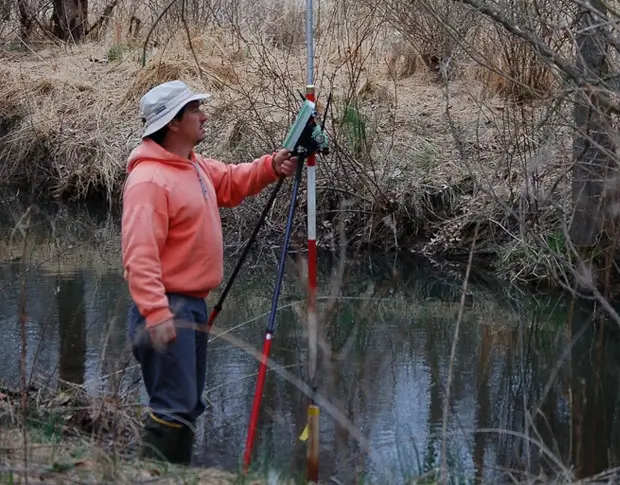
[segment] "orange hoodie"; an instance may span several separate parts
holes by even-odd
[[[239,204],[248,196],[254,195],[279,178],[272,167],[273,154],[264,155],[250,163],[229,164],[196,156],[193,152],[188,160],[169,152],[152,140],[145,140],[130,153],[127,166],[128,174],[123,193],[122,238],[122,255],[125,274],[131,296],[149,326],[162,322],[172,317],[165,292],[178,292],[203,298],[220,283],[223,277],[223,246],[221,224],[218,207],[233,207]]]

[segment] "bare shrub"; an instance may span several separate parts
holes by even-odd
[[[387,0],[379,3],[379,7],[392,27],[402,34],[410,49],[416,52],[425,67],[437,77],[444,68],[454,73],[460,56],[462,42],[475,33],[477,29],[477,16],[469,9],[451,0],[429,1],[423,0],[407,4],[396,1]]]

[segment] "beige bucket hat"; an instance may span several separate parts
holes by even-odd
[[[168,124],[175,116],[183,106],[193,101],[201,100],[208,100],[212,98],[211,93],[199,93],[192,91],[183,81],[175,80],[160,84],[151,89],[141,98],[140,105],[140,109],[142,116],[145,121],[145,130],[142,135],[143,138],[154,133]]]

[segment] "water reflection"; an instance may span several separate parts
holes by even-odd
[[[572,320],[571,331],[574,336],[581,334],[572,350],[572,362],[570,380],[571,440],[570,457],[575,466],[576,475],[580,478],[590,476],[616,463],[617,447],[617,430],[615,417],[618,401],[618,383],[620,375],[620,355],[619,334],[617,324],[604,320],[596,315],[592,318],[594,308],[577,308],[575,316]]]
[[[596,305],[574,304],[560,297],[536,298],[478,282],[471,286],[454,362],[446,448],[449,465],[456,477],[477,483],[502,483],[527,474],[553,474],[572,463],[578,476],[587,476],[617,463],[618,437],[615,415],[618,399],[618,333],[615,325],[602,326]],[[320,301],[321,312],[335,304],[322,321],[331,355],[322,354],[319,369],[319,391],[332,402],[359,428],[371,446],[367,455],[354,438],[323,409],[321,417],[321,476],[333,475],[346,482],[359,472],[394,483],[439,467],[444,438],[442,424],[451,349],[462,281],[448,277],[422,262],[398,263],[365,260],[349,262],[337,302]],[[97,263],[84,264],[73,250],[57,260],[31,267],[27,277],[27,353],[29,377],[35,382],[82,384],[92,393],[121,388],[144,398],[136,367],[129,354],[125,338],[125,317],[129,303],[115,249],[106,253],[95,248]],[[244,446],[257,369],[256,361],[244,350],[216,337],[209,345],[207,391],[209,410],[201,421],[196,462],[236,470]],[[304,396],[297,387],[275,371],[268,374],[256,446],[258,457],[287,470],[303,467],[304,448],[297,438],[305,423]],[[270,255],[252,264],[236,283],[217,322],[217,329],[230,329],[230,334],[260,349],[270,304],[277,259]],[[304,329],[294,304],[304,298],[292,263],[282,286],[281,305],[272,355],[279,368],[304,381],[306,377],[306,347]],[[15,262],[0,264],[0,326],[4,339],[0,362],[0,378],[8,385],[18,385],[20,340],[17,313],[20,294],[19,269]],[[332,262],[325,258],[320,269],[320,283],[324,295]]]
[[[59,323],[59,378],[63,383],[84,384],[86,357],[86,320],[84,302],[84,276],[81,272],[74,275],[58,275],[57,300],[57,311]]]

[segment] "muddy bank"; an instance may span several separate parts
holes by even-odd
[[[483,93],[467,79],[456,80],[445,86],[421,73],[395,79],[378,64],[371,74],[365,67],[354,85],[329,61],[316,85],[320,97],[332,91],[334,99],[327,125],[332,142],[332,154],[318,161],[317,186],[317,226],[319,246],[336,249],[343,241],[350,249],[421,252],[432,257],[466,258],[477,230],[477,261],[520,280],[547,280],[554,248],[548,244],[549,237],[562,241],[561,226],[568,200],[568,185],[559,175],[568,140],[559,130],[539,133],[537,144],[526,149],[546,158],[532,171],[519,166],[515,141],[526,134],[505,134],[507,103]],[[250,160],[278,146],[297,110],[299,96],[295,88],[304,86],[303,73],[267,65],[259,54],[217,50],[214,39],[197,37],[193,46],[201,60],[198,66],[181,41],[150,57],[144,69],[140,64],[141,49],[127,47],[115,58],[103,47],[92,43],[62,51],[51,47],[35,53],[11,53],[0,68],[0,170],[3,189],[76,204],[97,202],[105,210],[118,211],[127,155],[139,140],[141,128],[138,111],[139,97],[156,83],[181,78],[195,88],[210,90],[216,97],[209,107],[208,137],[198,150],[231,163]],[[236,209],[222,211],[227,243],[241,242],[247,237],[268,195],[269,190]],[[266,245],[279,244],[286,216],[290,191],[284,189],[259,240]],[[306,247],[304,179],[292,245]],[[527,114],[532,122],[546,114],[543,108]],[[283,56],[276,61],[290,65],[301,60]],[[514,119],[515,126],[525,126],[527,119]]]

